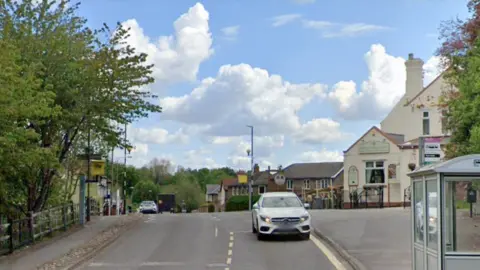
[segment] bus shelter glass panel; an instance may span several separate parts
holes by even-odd
[[[437,217],[439,203],[438,199],[437,180],[430,180],[426,182],[426,198],[427,224],[426,228],[428,228],[427,237],[427,248],[437,251],[438,249],[439,230],[438,229],[438,215]]]
[[[446,253],[478,253],[480,256],[480,202],[478,198],[480,187],[480,178],[452,177],[445,177],[445,227],[444,246]]]
[[[424,195],[423,181],[414,181],[413,184],[413,206],[414,214],[413,212],[414,226],[414,259],[415,269],[424,269],[424,239],[423,234],[424,220],[424,202],[423,204],[425,193]]]

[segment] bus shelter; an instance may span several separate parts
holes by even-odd
[[[410,173],[412,184],[412,269],[417,270],[469,270],[480,269],[480,207],[477,203],[478,191],[480,187],[480,154],[474,154],[460,157],[440,163],[422,167]]]

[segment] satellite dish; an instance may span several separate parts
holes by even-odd
[[[279,173],[280,174],[276,174],[274,178],[274,180],[275,184],[279,185],[283,185],[285,184],[285,180],[286,180],[284,175]]]

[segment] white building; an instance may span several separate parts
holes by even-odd
[[[409,163],[418,166],[419,161],[418,152],[418,136],[438,137],[442,140],[442,144],[446,144],[448,140],[443,113],[437,106],[438,100],[444,90],[449,90],[450,85],[446,84],[441,74],[427,86],[423,88],[423,61],[410,54],[406,63],[406,90],[404,95],[393,108],[381,123],[381,130],[375,126],[369,130],[344,152],[344,189],[348,192],[344,193],[345,208],[351,207],[350,198],[353,191],[360,195],[360,203],[378,204],[382,201],[384,206],[400,206],[403,202],[405,193],[410,185],[410,180],[407,174],[410,170]]]

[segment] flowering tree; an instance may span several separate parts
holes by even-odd
[[[442,57],[444,66],[448,68],[444,76],[448,82],[455,86],[455,90],[452,89],[445,91],[439,101],[440,108],[448,108],[446,115],[448,128],[452,133],[451,141],[447,148],[447,157],[450,158],[457,156],[476,152],[480,147],[480,72],[480,42],[479,38],[480,24],[480,0],[470,0],[467,5],[471,15],[468,19],[464,20],[457,19],[444,22],[440,28],[440,38],[442,42],[441,46],[438,50],[438,55]]]

